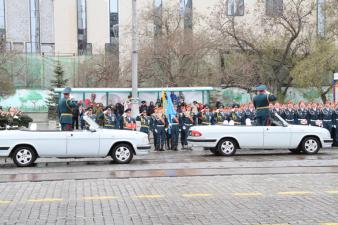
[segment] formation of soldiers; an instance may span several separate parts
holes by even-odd
[[[34,121],[29,117],[22,112],[13,107],[10,107],[7,111],[3,111],[3,109],[4,108],[0,107],[0,130],[11,129],[18,129],[21,127],[28,127],[30,122]]]
[[[144,100],[140,108],[140,113],[135,119],[131,115],[131,111],[128,107],[125,111],[123,105],[108,106],[104,108],[102,104],[93,105],[85,109],[80,107],[80,115],[85,115],[90,117],[101,126],[108,129],[121,129],[136,130],[137,124],[140,128],[140,131],[153,136],[155,149],[156,151],[173,150],[178,151],[179,141],[183,149],[189,149],[187,140],[191,126],[198,125],[269,125],[269,114],[278,114],[290,124],[317,126],[322,127],[330,131],[332,137],[335,137],[335,131],[338,126],[338,104],[334,104],[328,101],[324,105],[319,103],[306,103],[303,101],[297,104],[290,102],[286,104],[274,103],[268,103],[276,98],[266,91],[266,85],[257,86],[258,91],[261,92],[262,100],[255,96],[253,103],[240,105],[236,104],[226,107],[219,102],[214,108],[199,103],[195,101],[191,104],[187,104],[181,100],[174,103],[174,109],[177,113],[168,118],[160,104],[150,104],[148,107]],[[65,97],[59,104],[61,121],[65,121],[65,117],[70,117],[67,120],[68,125],[63,125],[63,130],[72,129],[71,112],[72,103]],[[81,128],[85,130],[85,125],[83,120],[81,120]],[[65,96],[71,91],[69,89],[65,89]],[[261,121],[257,120],[261,116]]]
[[[178,114],[172,116],[170,123],[161,106],[154,106],[154,111],[151,115],[147,109],[143,109],[137,117],[133,118],[130,113],[130,109],[125,110],[121,117],[112,106],[105,107],[102,112],[98,109],[88,108],[85,113],[103,127],[109,129],[124,129],[135,130],[137,122],[140,127],[140,131],[153,136],[155,149],[156,151],[173,150],[178,150],[179,142],[183,149],[189,149],[187,140],[189,133],[189,127],[196,125],[256,125],[256,111],[253,103],[245,104],[241,105],[235,104],[231,106],[225,107],[222,104],[217,107],[211,109],[208,105],[197,104],[197,108],[192,104],[175,105],[174,107]],[[290,124],[307,125],[323,127],[327,129],[334,135],[337,120],[338,123],[338,105],[328,102],[324,105],[319,103],[306,103],[302,101],[298,104],[291,103],[285,104],[276,103],[272,104],[271,102],[268,109],[270,113],[277,113]]]

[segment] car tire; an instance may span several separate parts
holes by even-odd
[[[211,148],[209,149],[211,153],[212,153],[217,156],[221,156],[220,155],[218,151],[218,148],[217,147],[215,148]]]
[[[118,163],[119,164],[128,164],[133,158],[133,150],[131,146],[127,144],[117,144],[113,149],[111,153],[111,157],[113,158],[114,162]]]
[[[303,151],[299,148],[295,148],[297,149],[289,149],[289,151],[293,154],[301,154],[302,152]]]
[[[27,167],[32,166],[37,158],[37,155],[35,151],[32,147],[28,146],[20,146],[14,150],[12,157],[12,159],[17,166],[20,167]]]
[[[237,143],[232,139],[228,138],[225,138],[221,140],[218,145],[218,154],[222,156],[231,156],[235,154],[236,152],[237,147]]]
[[[320,149],[320,143],[318,139],[314,137],[307,137],[302,141],[301,146],[302,151],[307,154],[317,154]]]

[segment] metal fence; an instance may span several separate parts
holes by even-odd
[[[66,54],[55,56],[48,55],[44,54],[19,54],[14,57],[7,65],[7,69],[9,73],[13,80],[14,84],[17,88],[29,88],[46,89],[50,88],[50,82],[53,78],[54,74],[54,70],[57,63],[60,62],[62,66],[65,73],[65,78],[69,78],[69,85],[76,87],[78,82],[78,76],[79,64],[88,57],[93,57],[91,56],[77,56],[73,54]]]

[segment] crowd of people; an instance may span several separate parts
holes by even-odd
[[[26,115],[21,111],[13,107],[9,107],[8,110],[4,111],[2,107],[0,105],[0,130],[11,129],[17,129],[21,127],[28,127],[30,122],[34,121],[30,117]]]
[[[74,113],[73,122],[74,128],[78,128],[76,121],[80,120],[80,128],[85,130],[85,122],[81,119],[85,114],[96,121],[100,126],[110,129],[124,129],[135,130],[137,126],[140,127],[140,131],[149,134],[153,134],[155,149],[157,151],[165,151],[163,149],[178,150],[179,141],[183,149],[189,149],[187,140],[190,127],[196,125],[256,125],[256,111],[253,103],[245,104],[241,105],[237,104],[233,104],[230,106],[224,106],[221,102],[217,102],[215,106],[211,107],[195,101],[191,104],[186,104],[183,99],[174,102],[174,108],[177,114],[168,119],[159,100],[157,103],[142,101],[139,108],[140,114],[135,118],[131,117],[131,112],[128,104],[122,104],[110,105],[105,107],[100,102],[99,104],[93,103],[87,108],[80,106],[78,112]],[[338,106],[328,101],[326,104],[314,103],[306,103],[302,100],[299,104],[290,102],[286,104],[277,103],[270,103],[269,108],[270,113],[279,115],[290,124],[318,126],[328,129],[334,135],[336,124],[338,120]]]

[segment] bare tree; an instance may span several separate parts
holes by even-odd
[[[103,54],[95,55],[82,61],[79,65],[78,74],[78,81],[79,79],[78,85],[81,87],[125,87],[126,83],[124,77],[122,77],[119,69],[119,65],[118,56],[115,54],[106,53],[108,54]]]
[[[332,82],[333,74],[338,67],[338,49],[334,43],[325,39],[318,39],[311,47],[310,52],[308,56],[302,60],[298,62],[291,72],[291,74],[294,79],[295,83],[298,86],[305,88],[316,88],[321,94],[322,101],[325,103],[327,99],[327,93],[331,90],[332,86]]]
[[[272,87],[281,97],[284,97],[292,83],[293,79],[290,75],[290,70],[294,67],[296,59],[304,57],[306,53],[304,50],[308,44],[310,39],[309,30],[313,30],[311,20],[315,5],[313,0],[291,0],[284,2],[283,8],[278,8],[276,14],[267,16],[262,15],[261,5],[258,4],[258,8],[246,13],[252,14],[251,21],[247,21],[241,17],[235,16],[229,16],[226,14],[227,10],[226,1],[222,1],[214,11],[213,15],[210,19],[210,25],[213,31],[214,42],[219,44],[219,52],[229,52],[229,50],[235,50],[249,56],[249,61],[243,62],[236,62],[243,65],[254,62],[258,64],[253,68],[257,71],[252,73],[254,82],[250,85],[254,86],[262,81]],[[222,70],[227,70],[224,66]],[[223,71],[223,75],[228,73]]]
[[[183,18],[175,7],[168,6],[163,8],[160,14],[153,10],[144,12],[142,17],[146,24],[155,24],[155,32],[141,33],[142,36],[140,45],[139,56],[139,72],[140,84],[143,86],[191,86],[211,83],[217,70],[217,66],[214,65],[214,60],[212,44],[209,39],[208,35],[201,30],[195,32],[191,29],[184,28]]]

